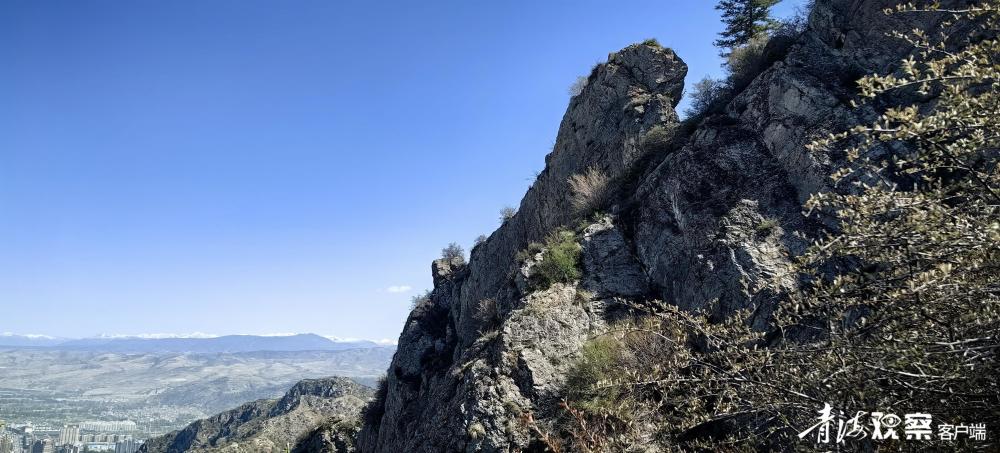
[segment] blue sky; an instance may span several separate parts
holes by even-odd
[[[308,332],[346,337],[396,338],[414,292],[430,286],[429,263],[453,240],[468,248],[476,236],[494,230],[502,206],[516,206],[553,142],[568,100],[567,87],[611,52],[651,36],[675,50],[690,65],[688,83],[721,72],[712,41],[721,27],[711,1],[612,1],[395,2],[239,0],[94,1],[0,0],[0,330],[72,337],[108,333],[178,332],[241,333]],[[787,17],[800,2],[785,0],[775,12]]]

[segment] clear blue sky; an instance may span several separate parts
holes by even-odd
[[[0,0],[0,331],[82,337],[100,333],[186,332],[233,333],[311,332],[347,337],[396,338],[407,313],[411,295],[430,286],[429,263],[449,241],[457,241],[468,249],[476,235],[494,230],[501,206],[517,204],[553,142],[568,100],[567,87],[612,51],[652,36],[673,49],[690,65],[688,83],[721,72],[712,41],[721,27],[711,1],[502,1],[396,2],[247,0],[95,1]],[[787,16],[799,2],[786,0],[775,12]],[[393,286],[413,289],[392,293]]]

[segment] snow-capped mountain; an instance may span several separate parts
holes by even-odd
[[[0,346],[31,347],[43,347],[57,345],[67,340],[45,335],[31,334],[17,334],[9,332],[0,333]]]

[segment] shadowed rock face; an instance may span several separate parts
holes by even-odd
[[[362,406],[374,394],[371,389],[344,378],[304,379],[291,388],[282,398],[275,400],[259,400],[193,423],[181,430],[150,440],[144,444],[142,451],[152,453],[207,452],[222,451],[285,452],[289,446],[295,446],[301,439],[322,425],[341,419],[355,419]],[[307,451],[322,451],[322,441],[315,443],[316,448]]]
[[[512,310],[524,308],[527,299],[518,290],[513,279],[519,268],[514,256],[530,242],[540,240],[552,229],[573,220],[573,210],[568,199],[568,177],[594,167],[614,178],[630,172],[642,154],[639,145],[641,137],[656,125],[672,131],[678,122],[674,108],[681,94],[686,67],[671,50],[639,43],[610,56],[609,61],[595,68],[583,92],[573,98],[563,120],[553,152],[546,158],[547,167],[522,200],[518,214],[506,222],[484,243],[474,248],[469,264],[458,267],[438,261],[433,265],[435,288],[431,302],[415,307],[401,336],[399,350],[388,373],[389,392],[380,426],[365,426],[360,440],[365,451],[444,451],[508,445],[513,435],[516,444],[526,442],[525,432],[508,406],[519,404],[530,407],[530,398],[556,389],[552,378],[563,372],[560,367],[546,363],[549,356],[571,355],[585,338],[591,322],[604,323],[580,305],[572,309],[553,308],[549,319],[522,315],[523,327],[507,318],[502,330],[526,334],[523,338],[502,334],[483,335],[488,328],[474,314],[482,299],[495,299],[499,312],[510,318]],[[563,307],[574,299],[574,286],[531,296],[532,303]],[[528,342],[538,349],[522,354],[509,348],[512,343],[519,351]],[[618,241],[619,255],[630,256],[623,239]],[[470,444],[470,437],[481,437]]]
[[[534,448],[521,416],[530,409],[540,421],[553,414],[566,374],[586,340],[601,333],[627,300],[637,304],[658,299],[722,319],[743,308],[752,311],[751,323],[762,328],[783,296],[797,289],[797,282],[786,276],[791,257],[799,254],[824,226],[808,222],[801,214],[803,201],[826,186],[830,169],[843,163],[838,156],[810,153],[804,146],[819,134],[856,125],[872,112],[850,110],[846,103],[854,93],[854,81],[863,74],[885,70],[906,54],[905,46],[884,35],[889,28],[908,29],[929,24],[898,22],[905,20],[931,20],[924,17],[885,17],[881,11],[896,1],[818,0],[806,31],[720,113],[682,130],[674,109],[682,91],[686,66],[671,50],[644,43],[626,47],[595,68],[581,93],[572,98],[544,170],[522,200],[518,213],[473,250],[468,265],[438,262],[433,265],[435,288],[428,302],[415,307],[407,321],[387,377],[388,391],[377,418],[363,425],[358,441],[362,452],[508,451]],[[595,167],[610,177],[615,201],[605,214],[580,230],[583,278],[573,284],[556,284],[542,291],[532,291],[524,278],[540,255],[518,263],[516,253],[563,225],[575,228],[582,219],[572,210],[568,177]],[[666,136],[658,150],[641,145],[654,127]],[[496,317],[477,313],[483,299],[495,301]]]

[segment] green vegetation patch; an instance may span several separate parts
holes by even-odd
[[[534,266],[532,278],[532,282],[536,290],[545,290],[555,283],[569,283],[577,280],[581,277],[580,263],[582,248],[578,243],[574,232],[567,230],[560,230],[548,236],[542,254],[542,261]]]

